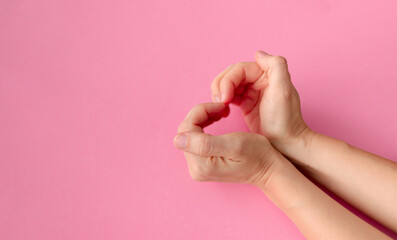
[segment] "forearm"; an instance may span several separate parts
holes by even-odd
[[[298,171],[292,164],[287,161],[280,161],[273,171],[265,185],[259,186],[270,200],[286,214],[295,224],[307,239],[389,239],[388,237],[341,206],[318,188]]]
[[[397,164],[391,161],[351,146],[339,140],[320,134],[310,131],[281,151],[294,163],[302,167],[305,173],[341,197],[345,200],[392,230],[397,231],[397,212],[396,208],[397,200]]]

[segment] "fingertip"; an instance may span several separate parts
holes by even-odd
[[[225,93],[221,94],[221,101],[222,103],[226,103],[226,101],[227,97]]]
[[[270,55],[268,53],[262,50],[258,50],[258,52],[257,50],[255,55],[260,58],[265,56]]]
[[[212,99],[213,97],[213,102],[217,103],[221,102],[221,99],[217,93],[216,95],[213,95]]]
[[[267,68],[268,63],[267,65],[268,58],[270,55],[263,51],[260,50],[256,52],[255,57],[256,64],[264,71],[266,71],[268,67]]]
[[[178,134],[174,137],[174,144],[177,148],[183,150],[181,149],[185,149],[187,144],[187,135],[182,133]]]
[[[221,102],[228,104],[232,101],[234,92],[234,86],[231,84],[227,84],[229,85],[224,86],[221,93]]]
[[[212,101],[216,103],[221,101],[219,93],[219,87],[220,86],[216,87],[214,85],[213,83],[211,86],[211,91]]]

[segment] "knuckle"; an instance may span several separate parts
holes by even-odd
[[[244,142],[242,141],[238,141],[234,147],[234,155],[237,156],[242,156],[244,152]]]
[[[200,103],[200,104],[195,105],[190,111],[188,114],[187,118],[191,118],[189,117],[199,114],[203,112],[205,112],[205,105],[204,103]]]
[[[284,89],[281,91],[281,95],[283,99],[287,99],[287,100],[292,98],[292,91],[289,89]]]
[[[238,62],[234,64],[234,67],[240,69],[244,67],[244,63],[242,62]]]
[[[205,135],[204,135],[200,137],[200,143],[198,151],[200,155],[204,155],[209,154],[212,152],[212,139],[209,137]]]
[[[285,57],[281,56],[273,56],[272,61],[272,62],[274,65],[278,65],[287,64],[287,61]]]
[[[194,107],[198,110],[204,110],[205,108],[205,104],[204,103],[200,103],[198,104]]]
[[[239,63],[235,63],[233,68],[231,70],[234,74],[241,75],[239,74],[244,74],[245,70],[245,63],[243,62],[237,62]]]
[[[237,133],[235,134],[236,138],[234,139],[236,139],[235,143],[234,143],[232,151],[233,151],[233,155],[237,157],[244,155],[247,147],[248,145],[248,140],[247,135],[246,137],[244,133]]]

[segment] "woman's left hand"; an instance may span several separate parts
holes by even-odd
[[[212,181],[235,182],[246,183],[263,186],[267,181],[277,163],[282,157],[271,145],[269,141],[264,136],[257,134],[242,132],[236,132],[218,136],[214,136],[204,133],[203,128],[228,115],[230,110],[227,104],[221,103],[204,103],[195,106],[188,114],[178,129],[178,134],[174,140],[175,145],[184,152],[188,165],[190,174],[193,179],[199,181]]]

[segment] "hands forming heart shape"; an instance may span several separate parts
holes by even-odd
[[[185,153],[191,178],[200,181],[215,181],[248,183],[259,187],[297,226],[308,239],[373,239],[389,239],[385,235],[344,208],[324,193],[292,165],[298,165],[311,177],[365,213],[397,232],[397,213],[395,206],[397,195],[397,163],[388,160],[353,147],[339,140],[314,132],[307,126],[302,117],[298,93],[292,83],[286,59],[259,51],[255,55],[256,62],[241,62],[229,66],[212,81],[211,88],[213,102],[199,104],[192,109],[178,128],[178,133],[174,140],[175,145]],[[240,107],[251,133],[239,132],[216,136],[204,133],[203,128],[228,115],[230,111],[229,104],[235,104]]]
[[[286,60],[282,57],[270,55],[259,50],[256,54],[256,62],[240,62],[229,66],[214,79],[211,85],[212,98],[215,103],[205,103],[195,106],[189,113],[178,129],[179,134],[175,139],[175,144],[184,151],[192,178],[201,181],[220,181],[239,182],[255,184],[266,182],[273,165],[282,155],[272,147],[277,145],[282,151],[284,145],[295,140],[310,130],[304,122],[301,115],[299,96],[291,81]],[[237,104],[241,109],[247,124],[252,134],[240,132],[217,136],[213,136],[204,133],[203,128],[227,116],[230,110],[228,104]]]

